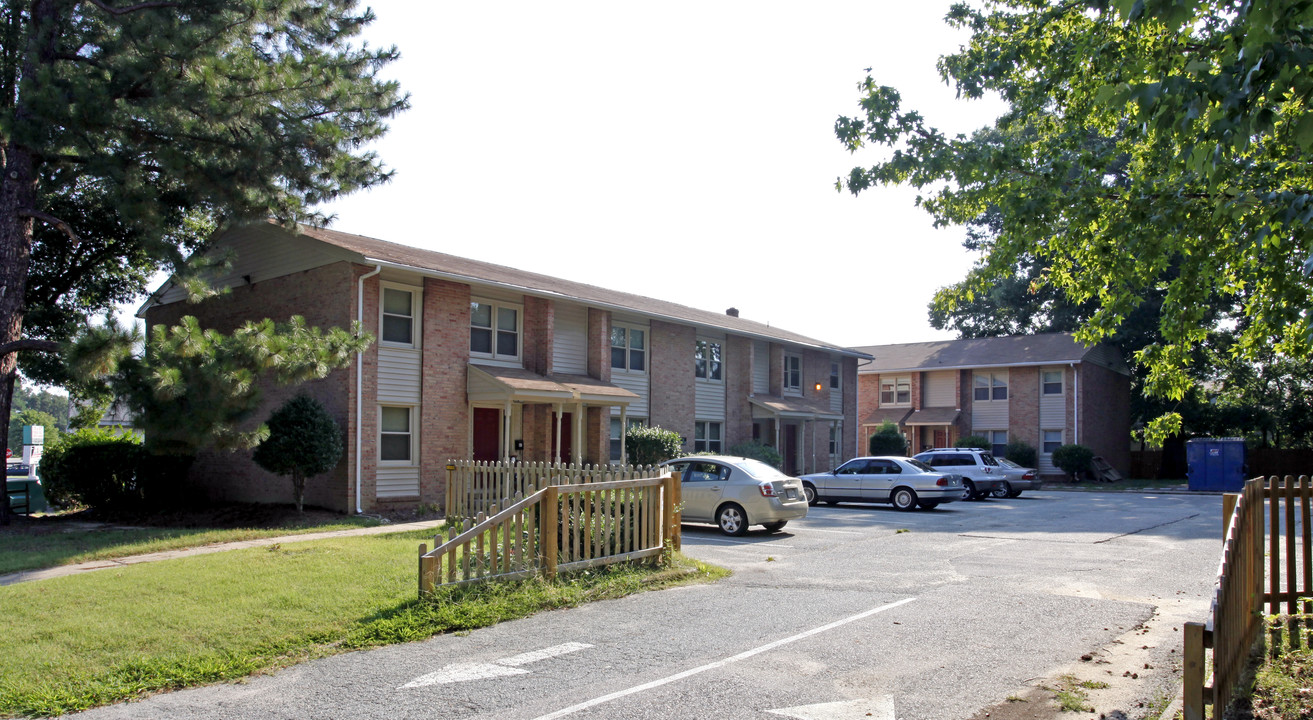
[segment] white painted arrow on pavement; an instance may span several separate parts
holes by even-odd
[[[519,666],[593,647],[590,644],[571,642],[560,645],[496,660],[489,663],[459,663],[448,665],[437,671],[421,676],[397,689],[402,689],[494,678],[525,674],[530,673]]]
[[[802,720],[894,720],[896,716],[892,697],[887,696],[871,699],[859,699],[772,710],[766,711],[772,714],[795,718]]]

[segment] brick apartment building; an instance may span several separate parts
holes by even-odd
[[[1119,350],[1107,344],[1086,348],[1067,333],[856,347],[875,359],[858,367],[858,406],[863,442],[886,420],[902,428],[913,453],[932,447],[947,447],[966,435],[987,436],[998,455],[1009,442],[1022,441],[1037,449],[1041,474],[1062,474],[1052,463],[1052,451],[1062,444],[1083,443],[1125,475],[1130,470],[1130,372]]]
[[[311,227],[293,235],[270,223],[233,230],[216,239],[215,251],[235,251],[234,265],[216,283],[230,292],[195,305],[187,303],[182,290],[167,283],[139,311],[149,327],[194,314],[204,327],[228,331],[247,320],[302,315],[312,327],[348,327],[357,318],[377,340],[352,366],[297,388],[270,388],[255,423],[296,392],[305,389],[320,400],[344,430],[346,453],[336,469],[307,482],[306,503],[349,513],[443,501],[447,461],[457,459],[608,463],[622,460],[623,427],[640,422],[676,431],[685,439],[685,451],[723,451],[753,439],[778,448],[790,474],[830,468],[857,448],[857,363],[868,355],[738,317],[737,310],[718,313],[360,236]],[[215,499],[274,502],[287,499],[286,483],[255,466],[248,452],[206,452],[195,463],[190,480]]]

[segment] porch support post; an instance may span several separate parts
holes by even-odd
[[[512,449],[511,435],[512,413],[513,403],[509,398],[504,405],[502,429],[502,440],[503,456],[505,461],[509,462]]]
[[[626,442],[627,420],[627,405],[622,405],[620,413],[621,417],[620,432],[620,464],[627,464]]]
[[[585,406],[582,402],[576,404],[572,419],[574,427],[572,434],[572,441],[571,445],[572,457],[576,463],[582,465],[584,458],[583,449],[585,426],[584,420]]]
[[[562,410],[562,405],[558,403],[554,405],[555,434],[554,435],[554,463],[561,464],[561,446]]]

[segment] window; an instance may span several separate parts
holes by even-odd
[[[472,355],[502,360],[518,360],[520,356],[520,328],[519,324],[520,312],[518,307],[474,300],[470,305],[471,309],[471,320],[470,349]]]
[[[888,460],[878,460],[871,460],[867,470],[867,474],[901,474],[901,467],[895,462]]]
[[[411,462],[412,452],[411,409],[407,407],[380,406],[380,423],[379,460],[385,462]]]
[[[414,346],[414,292],[393,287],[383,287],[382,292],[381,323],[380,341],[385,343],[410,346]]]
[[[611,364],[614,369],[625,370],[636,372],[645,372],[646,366],[646,331],[643,329],[617,325],[613,325],[611,332]]]
[[[1008,435],[1007,431],[985,431],[980,433],[989,439],[991,443],[991,453],[995,456],[1001,457],[1006,455],[1006,447],[1008,443]]]
[[[829,428],[828,449],[829,456],[840,456],[842,449],[841,444],[842,432],[841,425],[837,423],[832,423]]]
[[[830,390],[838,390],[841,386],[840,364],[837,362],[832,362],[831,367],[829,384]]]
[[[1053,453],[1059,447],[1063,444],[1063,431],[1059,430],[1044,430],[1042,434],[1042,453],[1048,455]]]
[[[783,359],[783,389],[786,391],[801,391],[801,357],[796,355],[785,355]]]
[[[978,373],[974,375],[973,395],[974,401],[983,402],[1008,400],[1008,377],[1007,372],[1001,373]]]
[[[722,381],[722,364],[721,343],[704,340],[697,340],[695,351],[695,376],[700,379],[716,382]]]
[[[718,453],[722,452],[722,426],[721,422],[697,421],[695,425],[695,431],[694,452],[703,452]]]
[[[621,418],[613,416],[610,420],[610,458],[612,462],[627,462],[626,458],[621,456]],[[628,417],[627,422],[629,428],[639,425],[646,425],[646,420],[642,418]]]
[[[1042,371],[1042,394],[1046,396],[1055,395],[1061,395],[1063,392],[1063,373],[1060,369],[1056,371]]]
[[[910,405],[910,377],[905,376],[883,379],[882,377],[880,400],[881,405]]]

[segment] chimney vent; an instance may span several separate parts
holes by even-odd
[[[732,307],[726,310],[726,314],[731,317],[739,317],[739,310]]]

